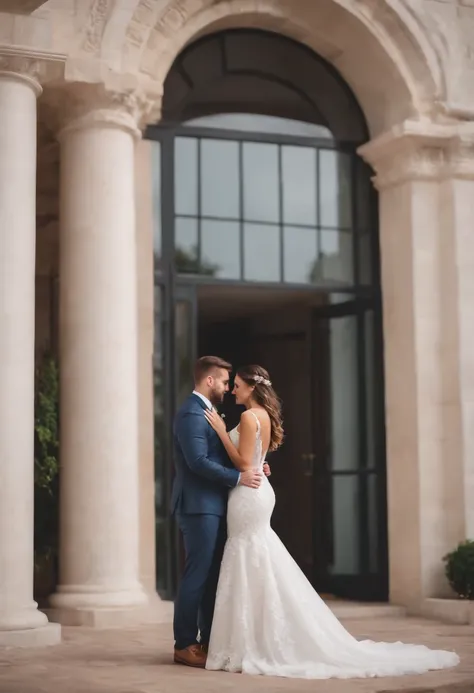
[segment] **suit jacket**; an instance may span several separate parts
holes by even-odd
[[[239,478],[239,473],[233,466],[219,437],[207,421],[204,414],[207,405],[197,396],[191,393],[176,415],[174,424],[175,472],[171,502],[171,512],[179,514],[209,514],[222,516],[226,514],[228,491],[237,485]]]

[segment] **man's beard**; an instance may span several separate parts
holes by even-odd
[[[216,390],[211,390],[209,397],[210,402],[215,406],[222,404],[224,397],[225,392],[224,394]]]

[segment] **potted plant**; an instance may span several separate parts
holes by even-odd
[[[474,600],[474,541],[470,540],[466,540],[458,545],[456,549],[444,557],[446,576],[452,588],[461,599]]]

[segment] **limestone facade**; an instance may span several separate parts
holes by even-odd
[[[139,138],[146,124],[159,121],[164,80],[173,62],[185,46],[200,36],[231,27],[256,27],[288,36],[308,46],[332,64],[353,90],[367,119],[371,138],[359,153],[374,169],[379,198],[385,357],[390,580],[390,600],[416,611],[424,599],[448,594],[440,558],[458,541],[474,535],[474,233],[474,4],[469,0],[103,0],[0,1],[0,383],[0,643],[52,643],[60,633],[36,608],[32,594],[33,390],[34,355],[53,341],[54,297],[59,289],[57,326],[61,366],[61,545],[59,586],[51,601],[51,619],[70,624],[128,623],[143,619],[151,604],[158,619],[162,607],[154,592],[154,499],[151,362],[153,346],[153,295],[150,178],[146,146]]]

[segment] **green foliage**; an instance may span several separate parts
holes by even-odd
[[[211,276],[215,276],[220,269],[219,265],[210,263],[202,259],[199,262],[198,255],[198,251],[197,247],[189,249],[184,249],[177,246],[175,249],[174,263],[178,273],[187,274],[193,274]],[[154,254],[154,271],[159,272],[162,268],[162,258],[156,251]]]
[[[458,545],[456,549],[444,557],[446,576],[451,586],[461,599],[474,600],[474,541],[470,540],[466,540]]]
[[[211,264],[202,259],[200,263],[197,254],[197,248],[193,249],[193,251],[189,252],[179,247],[176,247],[175,252],[175,265],[179,273],[192,274],[197,274],[209,276],[215,276],[219,269],[219,265]]]
[[[52,485],[59,471],[59,463],[58,459],[59,449],[59,381],[58,369],[55,360],[48,355],[43,361],[37,372],[35,406],[35,486],[52,493]]]
[[[59,464],[59,375],[57,363],[52,356],[46,354],[36,372],[35,413],[34,429],[35,439],[34,473],[35,483],[35,556],[53,554],[57,552],[58,536],[58,486]]]

